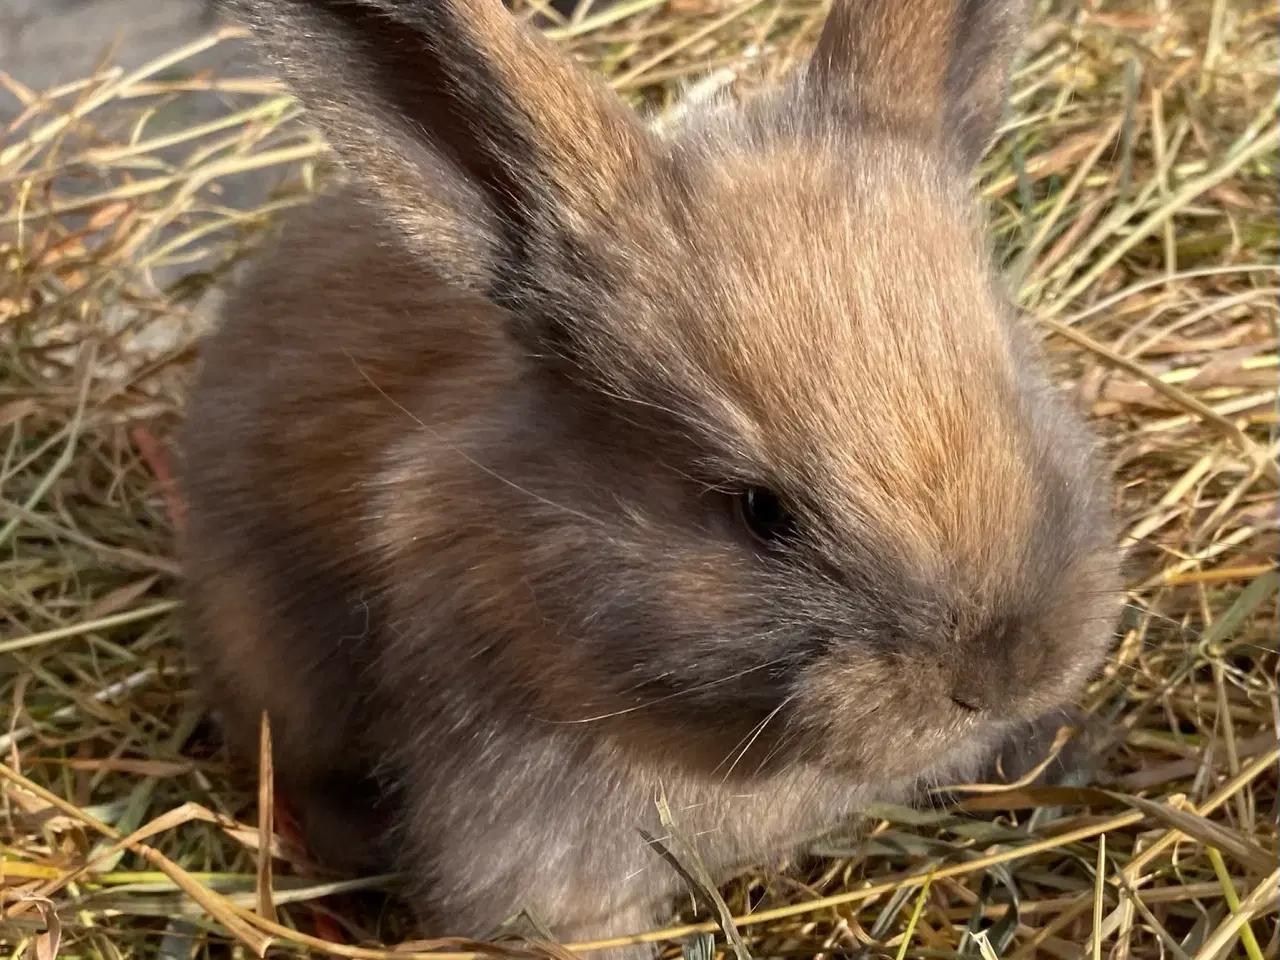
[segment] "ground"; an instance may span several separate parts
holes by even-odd
[[[1004,130],[979,173],[1001,263],[1020,304],[1042,331],[1058,377],[1104,438],[1123,527],[1129,602],[1116,653],[1083,704],[1109,732],[1092,786],[971,790],[945,809],[869,811],[865,836],[815,847],[812,863],[751,871],[710,895],[717,905],[666,931],[635,931],[690,956],[736,937],[755,957],[909,957],[1274,959],[1277,955],[1277,484],[1280,24],[1270,0],[1048,0],[1037,5]],[[308,200],[326,173],[326,151],[278,85],[253,69],[234,35],[207,41],[195,0],[0,0],[7,88],[0,156],[0,940],[13,956],[119,958],[246,956],[274,939],[280,954],[406,959],[404,910],[381,894],[386,878],[323,881],[263,814],[274,806],[232,783],[190,687],[179,644],[181,498],[170,477],[189,381],[218,295],[281,211]],[[806,53],[823,12],[820,0],[636,0],[552,29],[554,37],[638,105],[661,106],[680,83],[732,66],[744,91]],[[100,48],[121,21],[137,28],[102,72],[88,78]]]

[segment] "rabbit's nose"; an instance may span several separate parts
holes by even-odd
[[[968,644],[962,653],[961,662],[951,663],[944,691],[956,707],[968,714],[997,712],[1005,709],[1011,693],[1017,686],[1017,671],[1013,656],[1008,646],[979,641]]]
[[[1039,673],[1040,646],[1027,641],[1024,622],[1018,617],[1002,616],[960,633],[960,638],[953,641],[948,658],[946,693],[957,707],[969,713],[1000,713],[1017,708],[1017,703],[1034,682]]]

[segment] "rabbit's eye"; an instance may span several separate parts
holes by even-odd
[[[791,539],[795,533],[795,521],[778,496],[766,488],[756,486],[745,489],[735,497],[737,511],[741,520],[753,537],[766,545],[773,546]]]

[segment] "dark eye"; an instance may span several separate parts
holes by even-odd
[[[736,508],[741,520],[753,537],[765,544],[772,546],[791,539],[795,533],[795,521],[778,496],[766,487],[749,487],[736,495]]]

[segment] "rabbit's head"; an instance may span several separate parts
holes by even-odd
[[[429,284],[453,288],[477,332],[466,350],[499,350],[484,384],[459,372],[457,412],[444,424],[437,400],[407,411],[405,444],[387,453],[378,513],[396,574],[425,612],[399,626],[408,641],[430,620],[475,639],[467,658],[541,721],[604,731],[650,757],[741,775],[801,761],[868,777],[909,777],[973,758],[1007,728],[1070,700],[1107,653],[1118,597],[1107,493],[1086,431],[1047,382],[1035,349],[990,268],[982,221],[971,204],[970,172],[993,134],[1023,11],[1013,0],[836,0],[812,58],[782,84],[743,103],[712,102],[661,134],[494,0],[237,0],[231,8],[257,30],[266,50]]]

